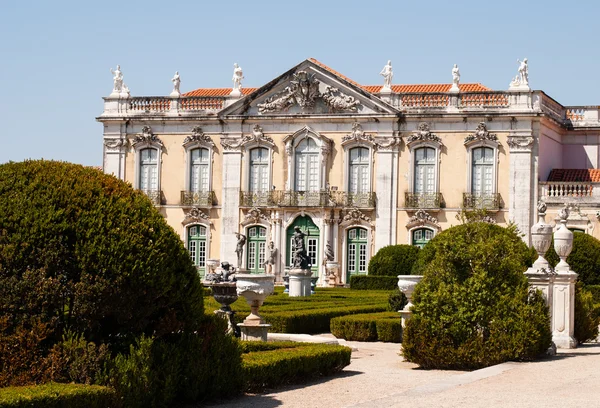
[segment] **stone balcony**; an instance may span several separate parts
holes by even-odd
[[[600,207],[600,183],[596,182],[577,182],[555,181],[548,181],[546,182],[539,182],[539,198],[549,206],[563,207],[567,204],[576,204],[595,207]]]
[[[421,193],[405,192],[405,207],[408,209],[425,209],[434,211],[438,210],[442,207],[443,203],[443,198],[441,193]]]
[[[487,194],[467,193],[463,193],[463,208],[468,209],[485,209],[489,211],[497,211],[503,207],[502,202],[501,196],[497,193]]]
[[[376,204],[376,194],[372,192],[366,193],[353,193],[338,191],[299,191],[274,190],[262,192],[254,192],[240,191],[240,207],[341,207],[374,208]]]
[[[180,206],[190,206],[203,207],[208,208],[213,206],[215,201],[215,195],[213,191],[200,192],[188,191],[181,191],[180,202]]]

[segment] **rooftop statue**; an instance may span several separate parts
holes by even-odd
[[[234,63],[234,68],[232,80],[233,82],[233,88],[232,93],[236,92],[237,89],[237,93],[241,93],[242,85],[242,81],[244,78],[242,68],[236,63]]]
[[[523,62],[517,59],[517,61],[520,65],[518,70],[519,74],[519,78],[520,84],[524,85],[528,85],[528,62],[527,58],[524,58]]]
[[[387,64],[384,67],[380,73],[384,78],[384,83],[382,91],[383,90],[391,90],[391,87],[393,75],[393,71],[392,67],[391,60],[388,60]]]
[[[177,70],[174,76],[171,81],[173,82],[173,90],[172,95],[175,94],[179,95],[180,93],[180,82],[181,82],[179,74]]]
[[[110,69],[111,74],[115,75],[114,76],[113,81],[114,81],[113,92],[116,93],[121,93],[123,89],[124,84],[122,71],[120,69],[120,65],[117,65],[116,70]]]

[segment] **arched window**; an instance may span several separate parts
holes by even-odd
[[[370,164],[369,155],[369,149],[364,147],[355,147],[350,150],[349,171],[349,193],[365,193],[370,192],[370,177],[369,168]]]
[[[312,138],[306,138],[298,144],[295,150],[295,191],[319,191],[319,150],[317,145]]]
[[[472,163],[471,186],[471,193],[475,196],[485,196],[493,194],[494,190],[494,149],[487,147],[472,148]]]
[[[193,262],[201,276],[205,276],[205,267],[207,255],[207,230],[206,226],[200,225],[193,225],[188,228],[188,250]]]
[[[158,190],[158,150],[151,148],[145,148],[140,151],[140,156],[139,189],[145,191],[154,191]]]
[[[424,147],[420,148],[417,148],[414,153],[414,185],[413,192],[419,194],[431,194],[436,192],[436,185],[435,181],[436,177],[435,173],[436,157],[436,152],[434,148],[428,147]]]
[[[249,228],[248,227],[247,268],[250,273],[264,273],[265,256],[266,248],[266,235],[267,231],[265,227],[259,226],[254,226]]]
[[[209,189],[209,163],[210,159],[209,150],[205,148],[197,148],[190,151],[190,191],[195,192],[207,192]]]
[[[427,228],[419,228],[412,231],[412,245],[422,248],[432,239],[434,235],[434,230]]]
[[[267,148],[258,147],[250,150],[250,168],[249,187],[249,191],[254,192],[264,192],[269,190],[269,152]]]

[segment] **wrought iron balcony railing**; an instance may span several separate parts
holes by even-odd
[[[160,190],[140,190],[145,194],[146,194],[151,201],[154,205],[161,205],[162,203],[162,191]]]
[[[501,199],[500,194],[495,193],[491,194],[473,193],[463,193],[463,207],[470,209],[480,209],[497,210],[501,208]]]
[[[441,208],[442,202],[442,193],[421,193],[405,192],[405,207],[408,208],[433,209],[437,209]]]
[[[190,191],[181,191],[180,205],[185,206],[189,206],[210,207],[214,204],[215,196],[213,191],[198,192]]]
[[[340,191],[291,191],[274,190],[262,192],[252,192],[240,191],[240,207],[267,206],[292,207],[345,207],[374,208],[376,204],[376,194],[372,192],[366,193],[352,193]]]

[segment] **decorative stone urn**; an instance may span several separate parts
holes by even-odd
[[[559,214],[561,224],[554,234],[554,248],[560,259],[560,261],[556,267],[557,273],[564,272],[568,273],[570,269],[566,259],[572,250],[573,242],[573,234],[566,226],[566,222],[569,215],[567,208],[562,208]]]
[[[531,231],[532,247],[536,250],[538,257],[534,263],[532,268],[538,273],[543,273],[550,270],[550,265],[545,258],[545,254],[551,245],[552,239],[552,226],[545,223],[546,204],[543,202],[539,202],[537,207],[538,211],[538,222],[531,227]]]
[[[219,260],[217,259],[210,259],[206,260],[206,266],[209,271],[209,273],[215,273],[216,269],[219,265]]]
[[[404,293],[407,298],[408,302],[403,309],[399,312],[401,316],[402,320],[402,327],[404,328],[412,313],[410,309],[413,306],[412,301],[412,295],[416,286],[421,280],[423,276],[421,275],[398,275],[398,286],[401,292]]]
[[[236,290],[236,282],[221,282],[217,283],[205,283],[204,285],[211,288],[213,297],[221,306],[221,308],[213,312],[227,321],[227,328],[226,332],[237,337],[240,337],[240,330],[235,324],[234,318],[235,312],[231,309],[230,305],[235,302],[238,298]]]
[[[237,325],[241,328],[241,334],[242,340],[259,340],[266,341],[268,332],[269,324],[265,324],[265,322],[258,312],[266,297],[274,292],[274,282],[275,276],[266,274],[236,274],[237,282],[237,294],[245,298],[251,309],[251,313],[242,323]]]

